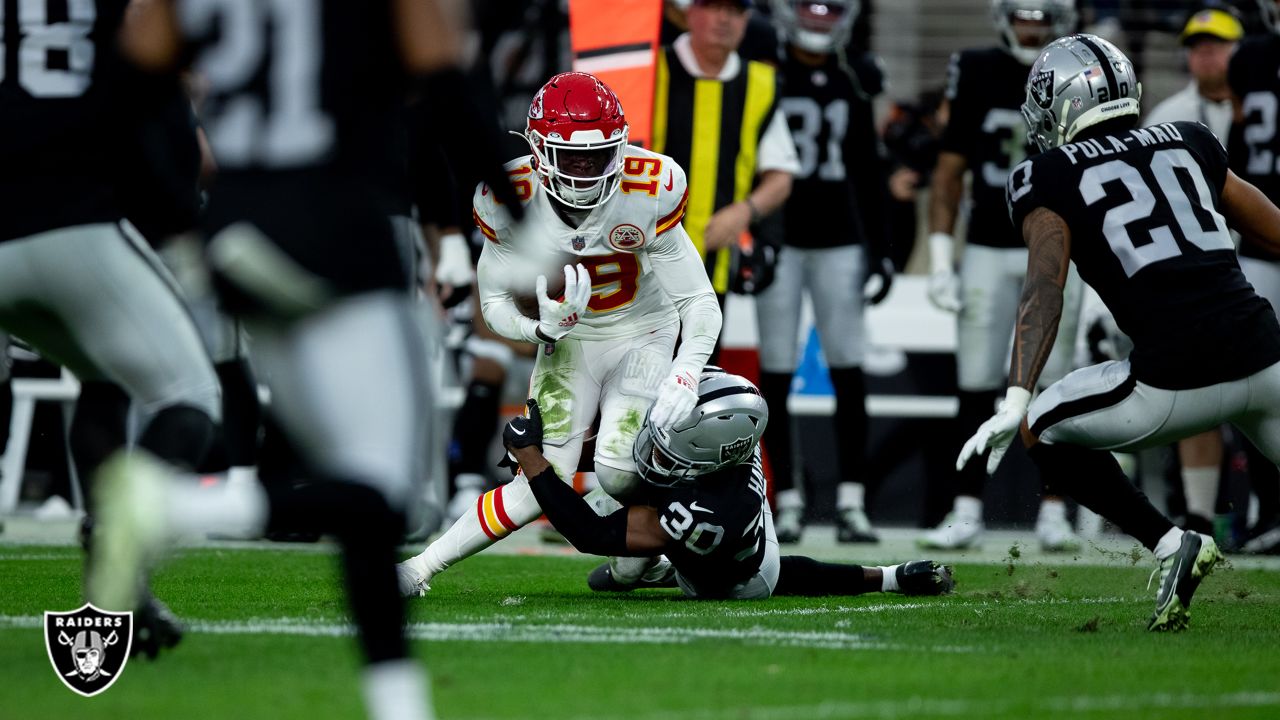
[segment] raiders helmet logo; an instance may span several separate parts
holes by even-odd
[[[89,603],[72,612],[44,612],[46,651],[56,674],[69,689],[85,697],[91,697],[105,691],[119,678],[128,660],[131,648],[133,612],[103,612]]]
[[[1029,85],[1030,90],[1033,97],[1038,106],[1046,110],[1052,110],[1054,78],[1054,71],[1050,69],[1038,73],[1030,80]]]
[[[642,246],[645,242],[645,236],[639,228],[631,224],[622,224],[613,228],[610,232],[608,238],[610,246],[618,250],[633,250]]]
[[[741,437],[729,443],[720,445],[720,463],[740,462],[752,446],[752,437]]]

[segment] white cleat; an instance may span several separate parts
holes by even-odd
[[[1042,550],[1047,553],[1064,553],[1077,552],[1083,547],[1080,539],[1075,535],[1069,522],[1064,518],[1051,519],[1041,518],[1037,521],[1035,531]]]
[[[399,563],[395,566],[399,590],[402,597],[423,597],[430,588],[428,582],[430,578],[421,574],[409,567],[407,563]]]
[[[984,524],[979,520],[962,519],[953,512],[948,514],[939,526],[929,531],[917,540],[918,547],[929,549],[958,550],[972,547],[979,543],[984,531]]]
[[[166,511],[165,486],[170,474],[161,462],[140,451],[116,454],[98,469],[95,491],[98,501],[93,533],[92,557],[87,570],[86,593],[90,602],[100,609],[115,611],[131,611],[136,609],[140,601],[145,571],[158,556],[165,541],[168,522]]]

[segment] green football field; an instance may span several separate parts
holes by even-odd
[[[730,603],[684,601],[672,591],[646,591],[620,597],[593,596],[583,579],[598,560],[573,556],[480,555],[437,577],[429,596],[410,602],[413,650],[430,667],[439,717],[471,720],[504,718],[725,720],[839,718],[1280,718],[1280,572],[1257,569],[1219,569],[1196,596],[1190,631],[1160,636],[1144,631],[1154,592],[1145,590],[1150,563],[1115,560],[1111,566],[1044,565],[1025,555],[996,562],[956,565],[957,592],[949,597],[917,599],[891,595]],[[133,660],[107,693],[87,700],[65,689],[52,671],[43,643],[41,612],[79,607],[80,553],[68,546],[0,545],[0,719],[50,718],[359,718],[357,656],[335,575],[335,557],[327,550],[211,548],[180,550],[155,575],[154,588],[191,626],[182,644],[156,662]]]

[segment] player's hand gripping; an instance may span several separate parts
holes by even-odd
[[[539,320],[537,332],[546,342],[554,342],[568,335],[586,310],[592,294],[592,283],[589,273],[583,265],[579,264],[575,266],[569,265],[564,266],[565,285],[563,301],[547,295],[547,280],[543,274],[538,277],[536,283],[536,295],[539,305]]]
[[[685,418],[696,405],[698,397],[698,380],[689,371],[674,371],[660,387],[649,417],[651,423],[657,428],[666,429]]]
[[[962,470],[974,456],[979,456],[990,449],[986,467],[988,475],[994,473],[1025,418],[1032,393],[1020,387],[1012,387],[1007,390],[1006,398],[999,403],[996,414],[981,425],[978,430],[964,445],[956,463],[957,471]]]
[[[514,418],[505,425],[503,431],[503,443],[506,453],[503,459],[498,463],[499,467],[508,467],[514,473],[519,464],[513,453],[521,449],[533,447],[541,451],[543,438],[543,425],[539,407],[536,399],[528,399],[526,403],[527,409],[526,414]]]

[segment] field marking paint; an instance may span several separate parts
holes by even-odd
[[[952,645],[927,646],[892,643],[859,634],[831,631],[790,631],[761,628],[653,627],[632,627],[567,624],[532,624],[512,622],[438,623],[412,623],[406,627],[410,638],[429,641],[617,644],[688,644],[699,641],[739,641],[747,645],[842,650],[892,650],[959,653],[975,652],[978,648]],[[355,634],[355,627],[346,623],[311,621],[295,618],[264,618],[239,621],[189,620],[187,626],[191,632],[212,634],[285,635],[317,637],[349,637]],[[33,629],[43,627],[43,619],[33,616],[0,616],[0,628]]]
[[[729,707],[714,709],[657,712],[644,714],[574,716],[565,720],[805,720],[873,718],[887,720],[942,716],[988,718],[998,714],[1031,717],[1081,715],[1102,712],[1198,708],[1212,709],[1273,707],[1280,706],[1280,692],[1262,691],[1241,691],[1210,695],[1182,693],[1049,697],[1025,704],[993,698],[972,699],[958,698],[914,697],[892,700],[850,702],[830,701],[812,704],[764,707]],[[472,716],[462,720],[489,720],[480,716]]]

